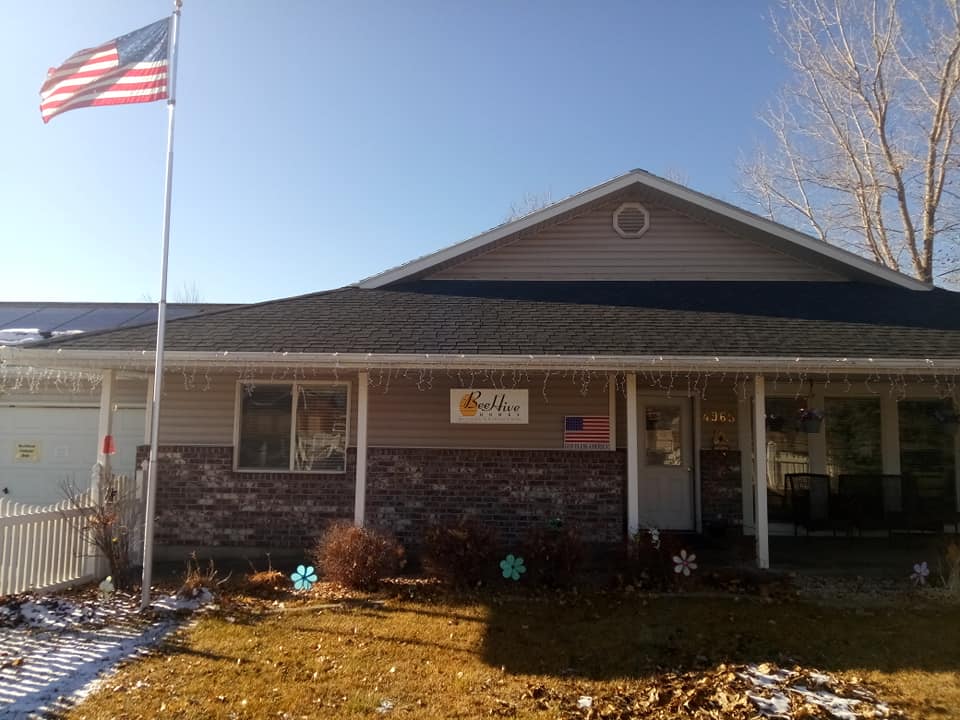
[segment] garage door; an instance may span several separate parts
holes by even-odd
[[[63,499],[62,484],[66,482],[85,489],[89,488],[91,469],[96,460],[98,413],[97,408],[57,407],[14,407],[0,407],[0,495],[13,502],[44,505],[59,502]],[[114,416],[114,435],[117,452],[112,459],[114,472],[130,474],[134,473],[136,446],[143,444],[144,409],[119,409]]]

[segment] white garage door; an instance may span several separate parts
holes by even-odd
[[[15,407],[0,407],[0,496],[14,502],[45,505],[63,500],[62,484],[66,482],[84,489],[89,488],[91,469],[96,460],[97,446],[98,410],[94,408],[60,407]],[[144,409],[119,409],[114,416],[114,437],[117,452],[112,458],[114,472],[129,474],[134,473],[136,448],[143,443],[144,423]]]

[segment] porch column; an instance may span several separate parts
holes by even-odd
[[[881,443],[882,473],[892,475],[900,475],[901,471],[900,454],[900,441],[898,407],[898,399],[886,392],[881,395],[880,401],[881,413]]]
[[[367,452],[368,398],[368,372],[359,372],[358,377],[358,402],[355,477],[355,510],[354,517],[355,525],[362,527],[365,523],[366,487]]]
[[[638,453],[638,419],[636,373],[626,373],[627,403],[626,407],[627,441],[627,525],[628,535],[631,537],[639,531],[639,508],[638,504],[639,492]]]
[[[753,461],[752,403],[745,387],[742,392],[737,392],[737,418],[738,446],[740,450],[741,482],[742,509],[743,515],[743,535],[755,535],[756,530],[754,512],[754,465]]]
[[[106,451],[113,448],[113,424],[115,385],[116,379],[114,370],[106,370],[102,372],[101,383],[101,394],[99,410],[97,441],[97,464],[94,468],[100,472],[91,472],[90,495],[94,502],[98,502],[102,491],[101,484],[101,477],[109,478],[112,471],[110,453]],[[85,571],[99,577],[104,576],[110,571],[105,557],[98,551],[89,552],[85,564]],[[111,447],[107,447],[108,439]]]
[[[115,385],[116,379],[114,370],[106,370],[102,372],[100,405],[99,407],[97,461],[106,477],[111,474],[111,459],[106,446],[108,436],[112,445]],[[93,477],[91,484],[91,491],[95,494],[99,492],[99,477]]]
[[[768,569],[770,565],[768,527],[767,498],[767,459],[765,411],[765,378],[758,373],[754,378],[754,472],[756,499],[755,506],[757,563],[759,568]]]
[[[617,431],[616,424],[616,381],[617,377],[616,373],[608,373],[608,407],[609,429],[609,450],[616,450],[616,435]]]

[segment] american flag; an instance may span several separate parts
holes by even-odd
[[[41,89],[41,113],[44,123],[61,113],[83,107],[148,102],[167,98],[168,42],[170,19],[166,18],[152,24],[112,40],[97,47],[78,51],[57,68],[51,68]]]
[[[610,421],[608,416],[566,416],[564,420],[564,447],[605,446],[609,444]]]

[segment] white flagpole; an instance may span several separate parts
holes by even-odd
[[[172,26],[168,57],[168,120],[162,239],[161,284],[157,323],[157,334],[152,404],[150,448],[146,492],[142,582],[141,611],[149,605],[151,596],[154,524],[157,479],[160,405],[163,381],[163,362],[166,315],[166,302],[173,165],[173,152],[178,42],[181,0],[174,0],[174,8],[171,21]]]

